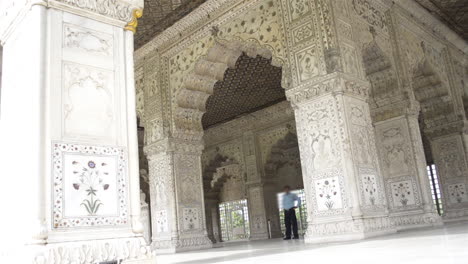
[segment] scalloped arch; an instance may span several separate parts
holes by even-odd
[[[282,87],[287,87],[289,82],[287,76],[289,76],[285,70],[287,68],[282,60],[274,56],[273,52],[267,47],[265,47],[253,40],[248,41],[234,40],[219,40],[207,51],[206,55],[195,62],[195,67],[185,78],[181,88],[176,95],[175,124],[178,133],[189,134],[194,134],[200,137],[203,130],[202,123],[202,117],[206,110],[206,103],[209,97],[213,94],[213,90],[216,83],[223,80],[225,72],[229,69],[234,69],[238,60],[243,53],[252,58],[259,56],[268,59],[272,59],[272,66],[282,67],[283,72],[282,83]]]

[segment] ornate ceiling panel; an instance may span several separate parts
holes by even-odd
[[[468,0],[416,0],[417,2],[449,26],[453,30],[458,33],[461,37],[468,41]]]
[[[281,68],[272,66],[270,60],[259,57],[255,58],[251,58],[243,54],[237,62],[235,69],[228,69],[225,74],[223,81],[216,83],[213,95],[209,97],[206,107],[207,111],[201,120],[205,129],[211,126],[228,121],[241,115],[259,110],[263,108],[279,102],[285,100],[285,92],[281,85],[281,77],[282,75]]]
[[[168,28],[195,9],[208,0],[144,0],[144,15],[140,20],[138,30],[135,36],[135,48],[137,49]],[[421,5],[441,20],[466,40],[468,40],[468,0],[415,0]]]
[[[139,20],[139,24],[137,32],[135,36],[135,49],[137,49],[168,28],[180,19],[187,15],[193,10],[206,1],[207,0],[144,0],[144,12],[143,17]]]

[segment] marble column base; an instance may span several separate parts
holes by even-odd
[[[201,236],[196,236],[180,238],[173,238],[169,240],[153,240],[151,246],[154,251],[159,254],[162,253],[174,253],[190,251],[210,248],[214,247],[212,241],[205,235]]]
[[[334,221],[319,223],[311,223],[308,225],[308,229],[305,235],[305,242],[314,244],[338,242],[360,240],[372,237],[396,233],[396,230],[393,226],[389,218],[385,216],[386,217],[378,217],[354,219],[349,219]]]
[[[136,237],[132,238],[127,238],[80,241],[59,243],[52,243],[44,245],[26,246],[26,251],[21,258],[25,261],[11,262],[12,263],[56,264],[66,264],[70,263],[83,264],[91,264],[109,261],[121,261],[126,264],[156,264],[156,259],[150,248],[142,237]]]
[[[267,233],[255,233],[250,235],[250,240],[262,240],[269,239],[269,234]]]
[[[390,217],[392,223],[398,231],[413,229],[418,228],[429,227],[442,226],[443,224],[442,219],[437,213],[433,212],[429,213],[419,212],[408,213],[410,212],[405,211],[404,214],[391,214]]]
[[[452,222],[463,221],[468,220],[468,208],[463,208],[459,209],[451,209],[444,211],[443,222]]]

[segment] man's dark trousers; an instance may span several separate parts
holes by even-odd
[[[297,238],[299,237],[298,232],[297,220],[294,207],[288,210],[284,210],[285,223],[286,227],[286,238],[291,238],[291,226],[292,224],[293,233],[295,238]]]

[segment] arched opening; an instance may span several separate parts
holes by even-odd
[[[443,179],[440,178],[438,169],[431,144],[431,139],[438,133],[436,128],[441,125],[447,124],[453,122],[454,106],[449,94],[448,90],[438,74],[432,62],[427,57],[425,43],[421,41],[421,47],[424,53],[422,60],[417,64],[412,73],[413,90],[416,100],[420,103],[421,109],[419,117],[419,123],[421,130],[421,135],[423,142],[425,156],[427,163],[427,171],[431,189],[431,193],[434,203],[439,215],[443,215],[445,204],[444,194],[442,186]]]
[[[366,74],[372,86],[371,95],[371,111],[373,111],[382,171],[387,188],[391,217],[399,210],[408,210],[420,206],[426,207],[433,202],[439,210],[440,196],[437,174],[434,170],[432,155],[428,139],[423,130],[425,113],[418,113],[419,106],[409,97],[412,95],[400,88],[395,70],[389,57],[381,48],[376,37],[374,28],[369,28],[374,39],[363,47],[363,58]],[[423,60],[413,72],[415,95],[424,108],[426,100],[430,102],[430,97],[436,97],[440,94],[432,93],[424,95],[427,91],[426,86],[430,86],[435,83],[434,79],[430,80],[424,78],[427,66]],[[420,169],[424,164],[413,164],[413,155],[418,155],[424,150],[428,164],[427,171]],[[415,182],[420,186],[415,188],[409,185],[405,188],[410,195],[402,197],[394,186],[405,186],[405,182]],[[416,158],[416,162],[424,163],[422,158]],[[416,202],[416,199],[422,199],[422,202]],[[431,200],[431,190],[433,200]]]
[[[286,127],[288,130],[284,137],[278,140],[272,147],[265,165],[265,177],[269,180],[274,182],[278,190],[282,190],[284,186],[290,186],[291,192],[298,196],[301,201],[300,205],[295,212],[298,223],[298,229],[299,235],[303,236],[305,234],[307,227],[307,209],[306,205],[304,185],[301,166],[299,148],[297,136],[295,128],[292,124],[287,124]],[[286,237],[285,218],[282,203],[284,192],[279,192],[275,195],[278,200],[278,215],[273,215],[272,219],[279,220],[277,225],[281,228],[281,233]],[[268,199],[274,199],[272,196]]]
[[[214,242],[239,239],[262,239],[281,236],[280,219],[277,198],[277,194],[282,191],[282,186],[289,185],[299,188],[303,188],[293,110],[287,101],[282,86],[282,68],[272,64],[272,52],[252,44],[233,41],[228,43],[218,43],[208,51],[208,55],[198,61],[192,74],[186,77],[184,85],[177,95],[176,126],[178,132],[192,138],[203,138],[206,146],[202,156],[203,180],[207,228],[210,239]],[[278,114],[279,119],[275,121],[274,114]],[[234,220],[238,222],[225,223]],[[239,220],[242,214],[243,221]]]

